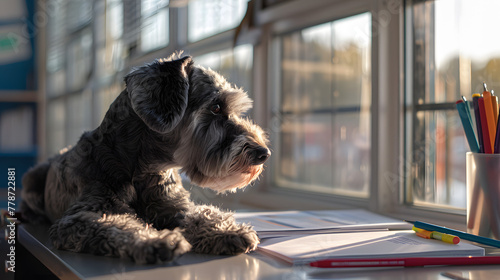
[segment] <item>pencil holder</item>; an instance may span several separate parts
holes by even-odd
[[[467,198],[467,228],[468,232],[477,235],[496,239],[500,241],[500,154],[489,154],[468,152],[466,155],[466,176]]]

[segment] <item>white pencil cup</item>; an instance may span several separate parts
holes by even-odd
[[[466,157],[466,176],[467,198],[467,231],[472,234],[495,239],[500,240],[500,154],[488,154],[467,152]]]

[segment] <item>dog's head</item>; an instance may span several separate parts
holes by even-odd
[[[260,127],[254,124],[243,115],[252,107],[252,101],[242,89],[233,86],[215,71],[194,65],[190,57],[172,58],[156,61],[150,64],[136,69],[125,78],[133,110],[150,129],[164,136],[165,141],[173,141],[176,146],[171,156],[175,165],[180,166],[182,171],[197,185],[210,188],[219,192],[236,189],[246,186],[258,178],[263,169],[263,165],[270,155],[265,134]],[[172,142],[166,144],[171,146]]]

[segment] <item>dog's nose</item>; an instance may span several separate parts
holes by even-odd
[[[253,156],[252,163],[254,165],[259,165],[264,163],[270,157],[271,153],[268,148],[263,147],[259,147],[254,150],[253,149],[252,156]]]

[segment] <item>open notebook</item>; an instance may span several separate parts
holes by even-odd
[[[403,221],[394,219],[380,215],[361,209],[353,209],[349,210],[332,210],[310,211],[293,211],[271,212],[259,212],[237,213],[235,215],[236,220],[241,223],[251,224],[257,232],[261,239],[273,237],[279,237],[297,235],[362,231],[392,230],[411,229],[411,225]]]
[[[402,230],[400,231],[384,231],[358,232],[327,234],[322,234],[299,236],[292,236],[266,239],[262,240],[258,248],[262,253],[267,254],[291,264],[305,264],[323,259],[344,258],[394,258],[423,257],[444,257],[451,256],[455,257],[466,256],[484,256],[485,253],[483,248],[468,243],[463,241],[455,245],[432,239],[424,239],[416,236],[414,232],[410,230]]]

